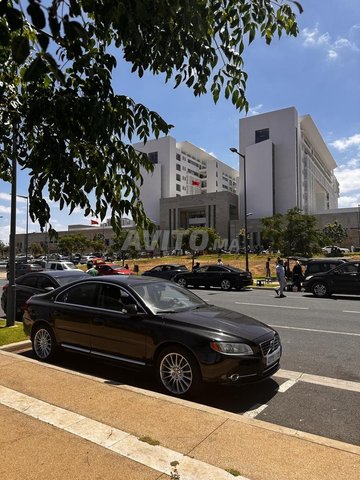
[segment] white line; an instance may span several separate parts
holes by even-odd
[[[277,392],[282,393],[286,392],[286,391],[297,383],[297,380],[287,380],[287,381],[280,385]]]
[[[271,324],[270,326],[274,328],[279,328],[295,330],[306,331],[314,332],[319,333],[326,333],[339,335],[352,336],[360,336],[360,333],[343,332],[337,331],[332,331],[316,329],[312,329],[299,327],[295,327],[279,325],[275,325]]]
[[[244,302],[235,302],[235,304],[244,305],[256,306],[267,307],[281,308],[290,309],[305,310],[309,310],[309,308],[307,307],[296,307],[279,305],[267,304],[248,303]]]
[[[360,314],[360,311],[343,311],[343,313],[349,313]]]
[[[249,418],[254,418],[259,414],[265,409],[269,406],[266,404],[261,404],[263,405],[257,404],[256,403],[255,407],[258,407],[244,413],[242,416]]]
[[[360,393],[360,382],[356,382],[338,379],[308,374],[300,372],[290,371],[281,369],[273,376],[279,378],[284,378],[295,381],[299,381],[329,387],[350,391],[356,392]]]
[[[162,473],[169,475],[171,470],[171,462],[178,461],[179,465],[178,469],[182,479],[187,480],[195,480],[209,478],[220,480],[234,480],[233,475],[221,469],[159,445],[153,446],[141,441],[131,434],[75,413],[7,388],[0,385],[0,403],[10,408],[41,421],[52,425],[96,444]],[[249,480],[240,475],[239,480]]]

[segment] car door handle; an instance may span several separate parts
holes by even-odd
[[[95,326],[96,325],[103,325],[104,323],[103,319],[99,318],[94,318],[93,322]]]

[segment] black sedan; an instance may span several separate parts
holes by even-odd
[[[185,265],[173,264],[162,264],[156,266],[149,270],[145,271],[142,275],[156,277],[169,280],[173,279],[173,278],[176,274],[189,271]]]
[[[31,272],[21,276],[16,279],[16,318],[21,321],[23,310],[25,303],[32,295],[46,292],[52,290],[61,286],[82,278],[88,278],[87,274],[80,270],[48,271]],[[9,284],[4,284],[1,299],[1,307],[5,313],[7,310],[7,300]]]
[[[96,356],[106,361],[114,361],[122,365],[154,370],[160,385],[167,393],[181,397],[190,396],[196,393],[203,381],[237,383],[261,380],[275,373],[279,368],[281,345],[278,333],[270,327],[252,318],[236,312],[210,305],[192,293],[172,282],[139,276],[106,276],[89,278],[45,294],[34,296],[27,301],[23,318],[25,331],[30,334],[34,353],[39,360],[48,361],[54,358],[60,349]]]
[[[353,294],[360,295],[360,261],[349,261],[338,266],[326,272],[317,273],[306,277],[302,285],[305,292],[310,292],[317,297],[324,297],[329,296],[332,294]]]
[[[207,288],[214,287],[221,287],[222,290],[239,289],[253,285],[253,280],[251,272],[247,272],[243,270],[227,265],[204,265],[191,272],[185,273],[179,273],[172,279],[183,287],[191,286],[196,287],[203,286]]]

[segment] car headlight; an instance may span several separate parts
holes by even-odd
[[[254,353],[250,346],[246,344],[240,343],[215,342],[211,342],[210,347],[214,350],[220,353],[227,355],[253,355]]]

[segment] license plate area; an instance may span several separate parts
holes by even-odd
[[[273,352],[269,354],[265,357],[266,362],[266,366],[268,366],[273,364],[279,360],[281,355],[281,348],[279,347],[278,349]]]

